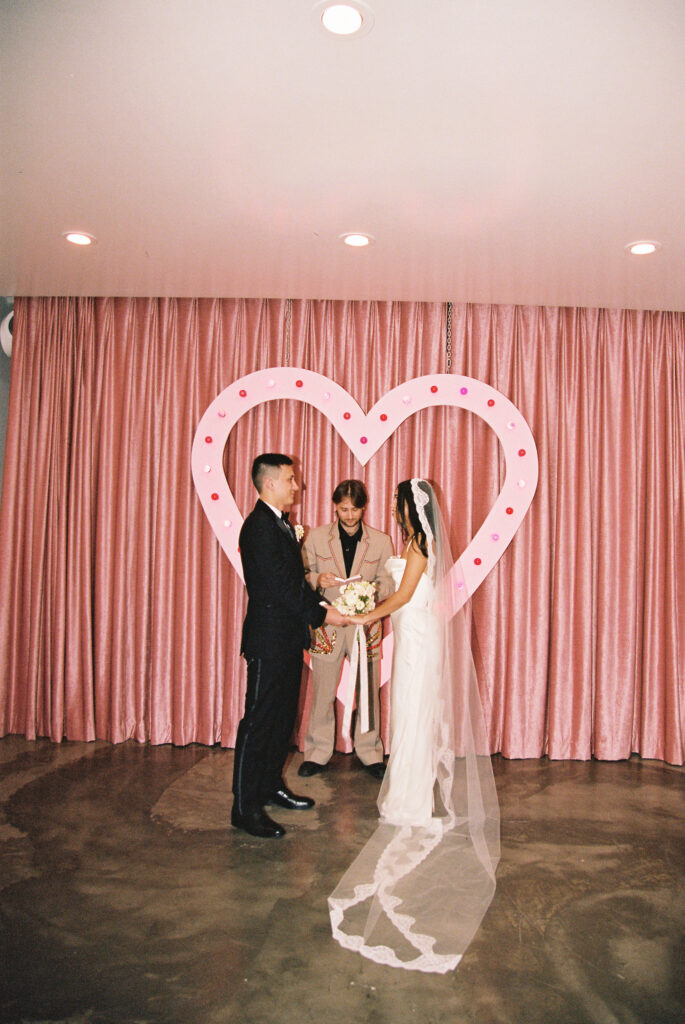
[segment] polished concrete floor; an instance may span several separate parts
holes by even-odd
[[[255,840],[228,827],[233,752],[217,748],[34,742],[8,736],[0,741],[0,1022],[92,1024],[448,1024],[681,1024],[685,1019],[684,943],[685,925],[683,813],[685,772],[657,762],[598,763],[494,760],[502,814],[503,851],[495,898],[480,930],[456,971],[446,975],[425,975],[378,966],[336,945],[330,937],[326,897],[375,825],[377,783],[349,756],[337,755],[326,775],[302,781],[295,774],[302,755],[294,754],[287,771],[291,786],[318,799],[315,811],[273,814],[289,828],[283,840]]]

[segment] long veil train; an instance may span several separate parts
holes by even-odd
[[[432,806],[419,822],[407,822],[388,809],[387,797],[393,771],[393,749],[378,800],[381,816],[377,828],[328,899],[333,936],[343,946],[382,964],[414,970],[442,973],[455,968],[472,939],[492,899],[495,888],[495,872],[499,856],[499,810],[476,676],[463,611],[449,617],[449,597],[442,585],[451,564],[449,545],[434,491],[428,481],[412,480],[412,491],[429,543],[428,579],[432,586],[430,608],[432,639],[420,645],[410,685],[423,688],[430,707],[428,723],[434,783]],[[409,791],[412,775],[406,775]]]

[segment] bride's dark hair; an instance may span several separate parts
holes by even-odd
[[[423,555],[428,559],[428,552],[427,539],[419,517],[412,489],[411,480],[406,480],[399,483],[396,490],[396,505],[401,519],[400,528],[404,542],[412,536]],[[424,510],[430,527],[434,532],[434,523],[431,522],[432,510],[429,503]],[[429,494],[423,480],[418,480],[418,487]]]

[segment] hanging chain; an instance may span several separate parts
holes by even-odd
[[[286,321],[285,344],[285,365],[290,365],[291,335],[291,323],[292,301],[291,299],[286,299]]]
[[[446,372],[450,374],[452,363],[452,303],[448,301],[446,312]]]

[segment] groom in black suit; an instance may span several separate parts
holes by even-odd
[[[265,813],[264,804],[273,804],[290,809],[306,809],[315,805],[312,799],[295,795],[287,788],[282,775],[296,716],[303,663],[303,650],[310,645],[309,628],[324,624],[344,625],[344,617],[332,607],[321,607],[320,596],[306,583],[299,544],[287,513],[298,489],[291,458],[281,454],[262,454],[254,460],[251,476],[260,498],[243,523],[239,543],[249,601],[243,628],[241,651],[247,662],[247,685],[244,717],[239,724],[236,742],[233,784],[234,802],[231,817],[232,825],[258,837],[280,837],[286,831]]]

